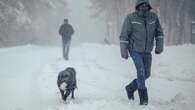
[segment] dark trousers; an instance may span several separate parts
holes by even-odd
[[[151,53],[145,53],[131,52],[131,56],[136,68],[137,72],[137,78],[134,79],[130,84],[134,90],[141,89],[145,89],[146,87],[145,82],[147,78],[148,80],[149,76],[150,78],[151,72],[152,56]]]
[[[71,42],[71,40],[63,39],[62,38],[62,42],[63,56],[65,60],[68,60],[69,58],[69,54]]]

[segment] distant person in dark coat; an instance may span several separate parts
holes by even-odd
[[[68,60],[69,58],[69,54],[70,46],[73,33],[74,35],[74,30],[72,26],[68,23],[68,19],[64,19],[64,24],[61,25],[59,30],[59,34],[62,36],[62,40],[63,52],[63,56],[65,60]]]

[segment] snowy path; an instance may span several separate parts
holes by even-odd
[[[125,61],[120,58],[119,48],[116,46],[109,46],[94,44],[84,44],[71,50],[71,60],[66,62],[61,58],[61,48],[30,46],[31,45],[26,46],[0,49],[0,64],[1,68],[0,73],[0,84],[1,88],[0,95],[0,109],[3,110],[67,110],[117,110],[172,110],[192,110],[195,106],[195,69],[194,67],[195,63],[194,59],[195,51],[195,46],[188,46],[168,47],[162,55],[158,56],[154,55],[153,60],[152,76],[148,82],[147,82],[149,90],[150,102],[147,107],[140,107],[138,104],[138,96],[136,92],[136,100],[133,102],[128,102],[124,88],[135,76],[135,69],[131,60]],[[70,100],[65,104],[60,100],[60,96],[56,84],[56,80],[58,72],[69,66],[75,67],[77,72],[78,88],[75,93],[76,100]]]

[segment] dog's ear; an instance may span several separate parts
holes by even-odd
[[[71,67],[67,67],[65,70],[66,71],[70,71],[71,69]]]
[[[75,69],[73,68],[71,68],[74,73],[76,73]]]
[[[69,68],[65,68],[64,71],[67,71],[68,69]]]

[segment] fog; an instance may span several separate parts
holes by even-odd
[[[63,22],[64,18],[68,18],[70,23],[73,27],[76,33],[72,36],[73,38],[72,44],[88,43],[91,42],[102,43],[105,36],[104,21],[101,17],[93,18],[91,17],[95,11],[90,8],[92,5],[90,0],[84,0],[82,1],[74,0],[27,0],[29,1],[24,0],[2,0],[0,3],[0,47],[7,47],[13,46],[30,44],[41,45],[61,45],[61,37],[58,32],[60,26]]]
[[[61,45],[61,37],[58,32],[60,26],[63,22],[64,18],[68,18],[70,23],[75,30],[75,34],[73,36],[72,44],[74,45],[82,43],[101,43],[106,42],[114,44],[118,44],[119,40],[119,36],[124,19],[128,13],[135,11],[135,0],[70,0],[0,0],[0,47],[14,46],[21,45],[31,44],[40,45]],[[194,10],[195,0],[179,0],[175,1],[165,0],[150,0],[151,6],[153,7],[153,11],[158,15],[164,31],[165,35],[165,45],[179,45],[192,43],[193,45],[195,42],[194,32],[192,34],[192,21],[195,21],[195,14]]]
[[[73,27],[75,30],[75,34],[73,36],[73,43],[76,42],[74,43],[93,42],[102,43],[105,36],[105,28],[103,24],[104,22],[101,18],[97,18],[95,19],[91,17],[94,10],[90,10],[90,5],[91,5],[89,0],[83,0],[78,3],[78,0],[70,0],[68,1],[69,5],[68,7],[72,10],[70,12],[69,23],[73,25]]]

